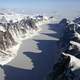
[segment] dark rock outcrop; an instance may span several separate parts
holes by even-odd
[[[15,39],[13,34],[17,35],[16,36],[16,37],[21,36],[22,38],[22,34],[24,36],[27,32],[27,30],[32,30],[30,29],[35,30],[39,29],[38,28],[36,25],[36,23],[34,19],[30,18],[29,17],[16,22],[13,22],[11,19],[8,23],[5,17],[2,17],[0,24],[4,29],[4,31],[0,30],[0,48],[1,50],[5,50],[10,47],[16,44],[18,42],[15,42]]]
[[[64,55],[62,53],[59,59],[55,65],[53,67],[53,71],[48,75],[46,80],[69,80],[68,78],[73,78],[73,74],[74,75],[71,71],[69,66],[70,60],[70,56]],[[71,75],[72,76],[68,76],[67,73]],[[71,80],[73,79],[70,79]]]
[[[73,73],[72,69],[72,66],[70,66],[71,62],[70,64],[71,58],[71,56],[68,56],[70,55],[75,56],[75,57],[80,58],[80,33],[79,35],[80,30],[79,29],[78,31],[79,27],[76,23],[78,22],[71,24],[73,23],[67,23],[67,19],[62,19],[64,20],[61,20],[59,24],[66,26],[65,27],[65,31],[62,32],[64,32],[63,35],[60,40],[61,46],[60,47],[62,54],[63,52],[65,53],[61,55],[59,60],[57,62],[53,67],[53,68],[52,72],[48,75],[46,80],[72,80],[76,80],[75,77],[76,79],[76,75]],[[79,22],[80,22],[80,21],[78,18]],[[80,79],[77,79],[78,80],[80,80]],[[70,54],[68,55],[66,54]]]

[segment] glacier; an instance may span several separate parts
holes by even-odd
[[[8,63],[12,60],[17,56],[17,52],[19,49],[20,45],[21,45],[23,40],[30,38],[32,38],[34,36],[38,35],[39,31],[41,30],[40,25],[47,23],[48,23],[49,19],[48,21],[48,17],[44,16],[39,16],[41,15],[35,16],[30,16],[22,14],[0,14],[0,65],[4,65]]]

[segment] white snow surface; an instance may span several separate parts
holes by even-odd
[[[0,25],[0,31],[6,32],[4,31],[6,31],[3,27],[3,26]]]
[[[8,15],[10,14],[3,14],[5,15],[0,15],[0,20],[3,16],[7,19],[8,23],[10,20],[14,20],[12,21],[15,22],[19,21],[24,18],[28,16],[29,15],[19,14],[14,14]]]
[[[80,59],[70,54],[68,54],[62,53],[65,55],[70,56],[71,60],[70,59],[70,64],[69,64],[71,68],[71,69],[75,75],[75,79],[73,80],[78,80],[76,79],[80,80],[77,78],[80,78]]]
[[[79,47],[80,50],[80,43],[74,41],[70,41],[70,43],[78,47]]]

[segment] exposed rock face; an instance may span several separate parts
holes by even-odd
[[[36,27],[35,22],[33,19],[28,19],[26,22],[29,27],[30,25],[30,28],[37,29],[37,25]]]
[[[8,31],[4,32],[4,38],[6,47],[9,48],[9,46],[11,46],[15,44],[15,41],[9,31],[7,30]]]
[[[15,42],[12,36],[9,31],[4,31],[6,32],[0,31],[0,49],[5,50],[7,49],[5,48],[8,48],[13,45],[15,44]]]
[[[67,70],[71,71],[70,70],[69,67],[70,69],[69,65],[70,61],[70,56],[65,55],[61,54],[60,58],[57,63],[53,66],[53,71],[48,75],[47,80],[68,80],[67,76],[66,75]]]
[[[0,31],[0,48],[1,50],[5,50],[10,47],[14,45],[16,44],[14,43],[17,43],[15,39],[15,38],[19,39],[17,38],[24,36],[27,32],[27,31],[32,29],[33,30],[37,30],[38,28],[35,23],[35,21],[31,18],[29,18],[29,17],[16,22],[13,22],[11,19],[8,23],[5,17],[2,17],[0,24],[3,28],[4,30],[5,31],[1,30]],[[5,22],[4,23],[4,21],[5,21]]]
[[[76,22],[72,24],[69,24],[66,27],[65,31],[64,31],[63,39],[62,39],[63,41],[62,41],[62,44],[63,46],[62,47],[66,48],[63,50],[65,54],[67,53],[67,54],[70,54],[70,57],[74,56],[75,57],[75,60],[73,60],[73,57],[71,61],[73,61],[73,63],[71,63],[71,66],[72,64],[75,63],[74,65],[74,68],[78,69],[78,68],[80,68],[80,66],[79,66],[80,64],[77,64],[77,63],[80,63],[80,60],[79,60],[80,59],[80,30],[79,30],[80,27],[77,24],[80,24]],[[79,80],[80,78],[78,77],[80,75],[76,73],[73,73],[78,75],[75,75],[75,78],[70,80],[76,80],[76,77],[77,77],[77,80]],[[80,19],[77,19],[76,21]],[[79,62],[77,62],[77,59]],[[70,70],[72,70],[72,68]],[[66,44],[64,45],[64,44]],[[71,56],[71,55],[73,55]],[[78,68],[77,67],[78,66]],[[79,21],[78,21],[79,22]],[[65,46],[66,46],[66,47]],[[75,62],[76,62],[76,63]],[[77,65],[76,65],[77,64]],[[72,71],[73,72],[73,71]]]
[[[4,16],[0,19],[0,23],[7,23],[7,21],[5,17]]]
[[[59,40],[62,40],[59,42],[63,44],[60,46],[62,54],[63,53],[65,53],[60,56],[61,57],[53,67],[53,71],[48,75],[47,80],[80,80],[80,29],[78,28],[80,28],[77,24],[80,24],[80,16],[79,19],[75,19],[77,20],[73,22],[76,22],[72,24],[70,23],[67,24],[67,19],[60,20],[62,21],[58,24],[61,24],[65,26],[65,30],[63,34],[63,37]],[[78,23],[77,22],[78,20]]]
[[[1,49],[5,50],[5,46],[3,38],[4,38],[4,32],[2,31],[0,31],[0,49]]]
[[[69,20],[65,18],[61,20],[59,24],[64,24],[62,25],[67,26],[69,24]]]
[[[61,38],[62,46],[60,46],[64,48],[64,50],[68,48],[70,45],[70,41],[80,42],[80,34],[76,31],[77,27],[76,28],[75,24],[68,24],[66,27],[66,28],[63,35],[62,40]]]
[[[78,17],[72,21],[76,22],[74,23],[80,24],[80,17]]]

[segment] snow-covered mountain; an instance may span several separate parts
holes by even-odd
[[[80,24],[80,17],[76,17],[73,21],[78,24]]]
[[[38,17],[34,16],[29,16],[22,14],[18,14],[14,13],[8,14],[4,12],[1,13],[0,11],[1,15],[0,13],[0,64],[3,65],[7,63],[13,59],[17,54],[16,54],[22,41],[23,40],[31,37],[37,34],[38,30],[39,32],[40,30],[39,24],[40,25],[48,21],[48,18],[44,17],[36,16]],[[3,13],[5,14],[2,14]]]

